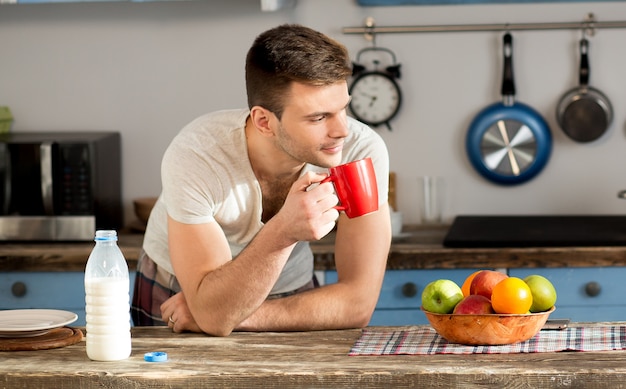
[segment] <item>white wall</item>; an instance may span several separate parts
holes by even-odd
[[[159,167],[162,153],[178,130],[194,117],[212,110],[245,106],[243,67],[245,54],[254,37],[263,30],[285,22],[301,23],[320,30],[344,42],[354,55],[369,44],[361,35],[342,35],[342,27],[362,25],[366,16],[374,16],[378,26],[487,23],[561,22],[582,21],[587,12],[594,12],[599,21],[626,20],[626,2],[582,2],[550,4],[360,7],[353,0],[298,0],[296,7],[270,13],[261,12],[258,0],[205,1],[188,2],[0,5],[0,105],[9,105],[15,117],[14,131],[99,130],[119,130],[123,133],[124,199],[128,221],[133,219],[131,200],[136,197],[156,195],[160,192]],[[392,132],[379,128],[392,153],[391,166],[398,176],[398,204],[408,223],[418,222],[417,177],[423,175],[443,175],[448,185],[446,219],[458,214],[626,214],[626,201],[617,199],[616,193],[626,187],[625,116],[626,107],[624,29],[602,29],[591,40],[591,84],[606,93],[613,102],[616,117],[610,130],[598,141],[583,144],[570,141],[556,125],[554,111],[560,95],[577,84],[577,48],[580,31],[514,31],[514,65],[518,100],[533,106],[549,121],[554,139],[552,157],[542,174],[522,185],[505,187],[490,183],[478,175],[469,164],[464,151],[464,138],[471,119],[482,107],[499,100],[501,69],[501,32],[402,34],[378,35],[377,45],[393,50],[402,66],[404,105]]]

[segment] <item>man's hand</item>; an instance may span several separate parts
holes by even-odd
[[[339,201],[330,182],[320,184],[328,175],[308,172],[295,181],[290,190],[283,206],[273,219],[275,223],[279,223],[286,234],[292,242],[318,240],[327,235],[334,227],[340,213],[334,208]]]
[[[164,302],[161,306],[162,319],[173,331],[178,333],[186,331],[195,332],[202,332],[201,328],[196,323],[189,309],[183,293],[179,292]]]

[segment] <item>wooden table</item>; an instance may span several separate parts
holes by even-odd
[[[0,388],[86,388],[95,387],[124,388],[279,387],[373,387],[388,388],[411,387],[516,388],[581,387],[624,387],[626,380],[626,351],[598,352],[565,352],[557,353],[402,356],[348,356],[348,352],[360,334],[360,330],[325,331],[301,333],[235,333],[228,337],[218,338],[197,334],[174,334],[166,327],[135,327],[133,331],[133,352],[129,359],[116,362],[94,362],[87,359],[84,341],[64,348],[35,351],[0,352]],[[166,351],[170,360],[160,363],[150,363],[143,360],[144,352]]]

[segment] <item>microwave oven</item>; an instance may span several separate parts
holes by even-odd
[[[123,224],[123,213],[121,197],[121,138],[118,132],[24,132],[0,134],[0,241],[72,241],[93,240],[96,229],[120,229]]]

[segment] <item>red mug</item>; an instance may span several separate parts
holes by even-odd
[[[353,218],[374,212],[378,210],[378,188],[373,163],[370,157],[330,168],[330,175],[322,183],[332,181],[341,205],[335,207],[337,210],[344,211],[349,218]]]

